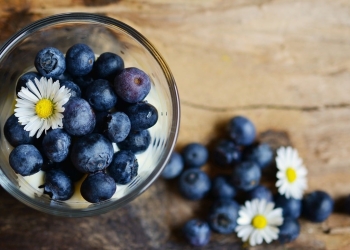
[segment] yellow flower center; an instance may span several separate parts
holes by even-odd
[[[38,101],[35,107],[35,110],[37,114],[40,118],[45,119],[49,117],[53,114],[54,106],[54,104],[48,99],[42,99]]]
[[[286,171],[286,175],[287,179],[290,183],[292,183],[296,180],[297,176],[297,174],[295,170],[293,168],[289,167],[288,167]]]
[[[257,228],[258,229],[262,229],[266,227],[267,225],[267,220],[265,216],[261,215],[257,215],[253,218],[252,223],[253,227]]]

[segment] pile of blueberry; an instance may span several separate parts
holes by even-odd
[[[63,129],[51,129],[45,134],[38,138],[30,137],[29,132],[24,130],[24,126],[20,124],[16,116],[12,115],[8,118],[4,126],[4,134],[8,142],[14,147],[9,156],[9,163],[16,173],[25,176],[34,174],[41,170],[45,171],[45,182],[40,188],[53,199],[63,201],[69,199],[74,193],[74,183],[85,177],[81,185],[80,192],[83,198],[88,202],[95,203],[111,198],[116,190],[116,184],[126,185],[138,174],[138,162],[135,155],[144,152],[150,144],[151,137],[148,129],[158,121],[158,110],[151,104],[144,100],[150,91],[151,87],[151,81],[148,75],[140,69],[133,67],[125,68],[123,59],[119,55],[109,52],[102,53],[96,60],[93,50],[87,44],[75,44],[67,50],[65,55],[58,49],[51,47],[44,48],[37,53],[34,63],[37,72],[27,72],[19,78],[16,88],[17,93],[27,85],[28,80],[41,79],[41,77],[51,78],[70,90],[71,95],[69,100],[64,106]]]
[[[307,220],[314,222],[321,222],[327,219],[333,210],[333,200],[325,191],[315,191],[308,194],[301,199],[286,198],[284,195],[278,194],[276,190],[270,188],[266,185],[261,184],[261,179],[264,173],[274,187],[275,178],[271,178],[271,170],[275,173],[275,152],[269,144],[257,141],[255,125],[244,116],[236,116],[229,120],[227,127],[227,137],[218,140],[216,144],[211,147],[195,142],[186,145],[180,153],[174,151],[162,174],[163,179],[176,179],[180,194],[185,198],[191,200],[200,200],[204,198],[212,201],[212,207],[205,218],[195,218],[186,222],[183,228],[184,235],[190,244],[197,246],[206,245],[210,240],[212,232],[223,234],[233,234],[237,225],[238,213],[242,204],[253,199],[263,199],[274,203],[276,207],[282,208],[283,214],[283,223],[279,228],[279,241],[284,244],[296,239],[301,231],[298,219],[302,214]],[[222,170],[218,175],[210,176],[200,168],[209,162],[210,166]]]

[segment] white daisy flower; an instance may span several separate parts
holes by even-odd
[[[243,205],[239,211],[239,217],[237,221],[238,226],[236,228],[237,236],[241,238],[245,242],[249,241],[250,246],[254,246],[260,244],[265,240],[268,244],[274,240],[278,239],[279,230],[278,226],[282,225],[283,221],[282,213],[282,209],[278,208],[274,209],[274,202],[269,202],[264,199],[255,199],[251,201],[246,201],[244,207]]]
[[[298,151],[290,147],[282,147],[277,150],[276,164],[278,169],[276,187],[278,188],[278,192],[282,195],[284,195],[288,198],[301,199],[303,195],[303,193],[307,187],[307,181],[306,179],[307,171],[303,164],[302,159],[298,155]]]
[[[37,139],[41,136],[42,132],[46,131],[52,127],[54,129],[63,127],[62,120],[63,116],[62,112],[64,111],[63,105],[70,99],[70,90],[62,86],[61,88],[58,80],[53,82],[52,78],[47,79],[43,77],[39,80],[35,78],[35,85],[30,79],[27,83],[27,88],[22,87],[16,99],[15,114],[21,124],[25,125],[24,129],[30,132],[29,136],[34,136],[37,132]]]

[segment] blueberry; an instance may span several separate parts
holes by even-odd
[[[96,80],[86,88],[84,96],[85,96],[85,98],[94,109],[94,110],[99,111],[107,111],[114,107],[117,101],[117,97],[112,88],[107,80],[101,79],[97,79],[99,80]]]
[[[241,151],[239,147],[233,142],[231,140],[225,139],[221,139],[215,146],[213,150],[213,158],[216,163],[220,166],[228,166],[240,162],[241,158]]]
[[[148,75],[144,72],[137,68],[132,67],[128,68],[125,68],[120,74],[115,77],[114,82],[114,89],[117,95],[125,101],[131,103],[135,103],[143,100],[147,96],[150,91],[151,87],[151,81]]]
[[[236,196],[236,191],[235,187],[231,184],[229,180],[229,176],[223,175],[217,175],[212,181],[211,190],[211,194],[216,198],[226,198],[231,199]]]
[[[54,162],[61,162],[67,158],[69,152],[69,148],[71,143],[71,137],[64,130],[60,129],[55,129],[47,132],[47,133],[43,139],[42,144],[43,145],[42,149],[46,157]]]
[[[235,187],[244,191],[248,191],[253,189],[254,188],[259,185],[260,180],[261,176],[261,170],[259,166],[253,162],[242,162],[233,169],[232,178],[232,182]]]
[[[272,202],[273,200],[273,195],[271,191],[267,188],[265,186],[259,185],[258,185],[247,193],[247,200],[260,199],[264,199],[269,202]]]
[[[208,158],[208,152],[207,148],[203,145],[199,143],[189,143],[183,148],[182,153],[185,165],[186,166],[190,168],[199,168],[203,166],[207,162]]]
[[[106,129],[107,123],[107,117],[109,114],[109,112],[105,111],[101,111],[103,112],[96,112],[95,115],[96,119],[96,123],[95,127],[93,131],[95,133],[99,133],[103,134]]]
[[[187,221],[183,227],[183,232],[185,237],[190,244],[194,246],[202,246],[206,245],[210,241],[211,233],[208,223],[204,221],[197,219],[192,219],[188,221]]]
[[[306,195],[304,197],[302,201],[302,212],[306,219],[307,219],[313,222],[322,222],[328,218],[332,212],[333,210],[334,201],[333,200],[327,192],[317,190]]]
[[[106,120],[106,125],[104,133],[107,138],[111,141],[116,143],[121,142],[125,140],[129,134],[131,126],[129,118],[125,113],[121,112],[113,112],[113,113],[106,115],[108,116],[104,119]]]
[[[73,82],[77,84],[80,88],[82,92],[83,91],[84,92],[87,87],[93,83],[94,79],[92,75],[90,74],[86,74],[88,75],[80,76],[76,76],[73,78]]]
[[[130,132],[126,139],[118,143],[117,144],[119,148],[125,150],[129,150],[136,154],[144,152],[149,147],[151,140],[151,136],[148,130],[141,130],[143,131]]]
[[[173,179],[179,176],[181,173],[184,167],[184,163],[181,154],[177,153],[178,152],[173,151],[171,155],[169,160],[163,170],[161,176],[165,179]]]
[[[116,75],[120,73],[121,73],[124,68],[124,62],[122,58],[118,55],[110,52],[105,52],[100,55],[94,64],[93,70],[95,75],[96,79],[105,79],[111,81],[113,81]]]
[[[114,154],[111,164],[107,167],[107,171],[110,176],[114,179],[117,184],[121,184],[124,185],[130,183],[135,176],[137,176],[138,172],[138,162],[134,154],[130,151],[120,150]]]
[[[131,130],[137,131],[138,130],[142,130],[150,128],[155,125],[158,119],[158,112],[156,108],[152,105],[146,102],[139,102],[126,108],[124,112],[128,115],[129,118],[131,123]]]
[[[93,51],[88,45],[79,43],[81,44],[76,44],[69,48],[67,52],[66,53],[66,67],[68,72],[73,76],[81,76],[86,75],[91,72],[95,60],[95,56]]]
[[[18,93],[21,89],[23,87],[27,88],[27,82],[30,80],[35,84],[34,78],[35,79],[36,77],[39,81],[42,76],[39,73],[35,72],[28,72],[24,74],[18,79],[16,87],[16,93]]]
[[[32,144],[34,141],[34,137],[29,137],[29,132],[24,130],[24,126],[22,125],[18,122],[18,118],[13,114],[6,120],[4,127],[4,133],[5,137],[10,144],[14,147],[15,147],[22,144]]]
[[[80,191],[83,198],[89,202],[93,203],[97,203],[111,198],[114,194],[116,190],[116,184],[113,178],[109,176],[109,175],[102,172],[95,172],[97,173],[89,174],[87,177],[82,183]]]
[[[60,76],[54,78],[54,81],[59,80],[60,82],[63,81],[73,81],[73,77],[66,71],[64,72],[62,73],[64,74],[58,75]]]
[[[39,151],[35,146],[27,144],[23,144],[18,146],[12,150],[9,156],[9,163],[15,172],[23,176],[28,176],[37,173],[41,168],[43,164],[43,158]]]
[[[43,76],[50,78],[50,77],[55,78],[59,76],[65,71],[66,67],[65,57],[64,57],[63,53],[56,48],[51,47],[47,47],[39,51],[36,56],[35,59],[34,65],[38,72]]]
[[[44,194],[48,194],[52,199],[57,200],[65,201],[72,197],[74,193],[74,186],[72,181],[66,173],[59,169],[52,169],[48,171],[47,170],[45,177],[45,182],[43,186],[41,187],[44,187]]]
[[[347,214],[350,214],[350,195],[348,195],[345,199],[344,205],[344,209]]]
[[[95,115],[91,107],[88,102],[81,98],[75,97],[71,97],[68,102],[64,105],[65,109],[63,113],[64,116],[62,120],[63,126],[67,133],[73,136],[82,136],[88,134],[92,132],[95,126],[96,120]]]
[[[295,219],[288,217],[286,218],[284,218],[283,223],[279,228],[278,240],[283,244],[286,243],[288,243],[295,240],[299,235],[300,233],[300,227],[299,222]]]
[[[79,181],[85,174],[81,172],[76,168],[74,166],[70,158],[68,157],[62,162],[57,163],[54,165],[56,165],[55,167],[62,170],[73,182]]]
[[[251,144],[254,142],[256,135],[256,130],[254,124],[248,119],[242,116],[235,116],[229,121],[228,126],[228,130],[230,138],[235,141],[238,145],[246,146]]]
[[[70,89],[71,97],[81,97],[81,90],[79,86],[73,82],[69,80],[60,80],[60,86],[64,86],[69,89]]]
[[[193,168],[195,169],[188,169],[183,172],[180,176],[179,181],[179,185],[180,193],[186,198],[192,200],[199,200],[203,198],[210,190],[211,186],[211,183],[209,178],[207,174],[199,169]]]
[[[90,173],[105,169],[111,162],[114,154],[112,143],[101,134],[94,133],[92,134],[86,135],[77,139],[73,144],[70,157],[75,167],[80,171],[84,173]]]
[[[275,206],[278,207],[282,208],[283,212],[283,217],[288,217],[295,218],[295,219],[299,218],[302,210],[302,201],[297,199],[291,198],[287,198],[283,195],[277,195],[275,198]]]
[[[273,152],[270,146],[269,145],[265,143],[260,143],[262,144],[257,144],[250,147],[247,147],[244,152],[244,160],[249,161],[253,161],[257,164],[258,164],[260,168],[264,168],[271,164],[274,158],[273,156]]]
[[[237,225],[238,213],[240,207],[238,203],[232,200],[226,199],[221,199],[223,200],[218,200],[214,203],[212,208],[209,214],[208,221],[210,228],[216,232],[220,233],[221,234],[229,234],[234,232]]]

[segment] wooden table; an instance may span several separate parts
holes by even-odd
[[[308,192],[318,189],[326,190],[337,202],[350,193],[350,2],[345,0],[191,0],[170,1],[166,0],[129,1],[97,0],[62,0],[58,1],[36,0],[0,0],[0,44],[21,28],[33,21],[52,14],[81,11],[102,14],[118,19],[134,27],[148,38],[161,53],[171,68],[178,85],[181,99],[182,120],[177,147],[179,151],[186,143],[197,141],[208,145],[219,135],[224,124],[235,115],[245,115],[255,123],[261,138],[275,145],[292,145],[297,148],[308,169]],[[186,220],[195,217],[204,217],[211,201],[190,202],[181,198],[177,192],[175,181],[169,182],[160,179],[142,195],[124,208],[99,216],[75,219],[55,217],[38,212],[23,205],[1,189],[0,194],[0,249],[192,249],[181,236],[180,228]],[[285,246],[277,244],[259,246],[253,249],[350,249],[350,216],[340,213],[337,204],[335,213],[324,223],[314,224],[301,219],[301,236],[294,242]],[[214,234],[209,245],[202,249],[241,249],[242,243],[233,235],[222,235]],[[210,171],[215,167],[208,164],[203,170]]]

